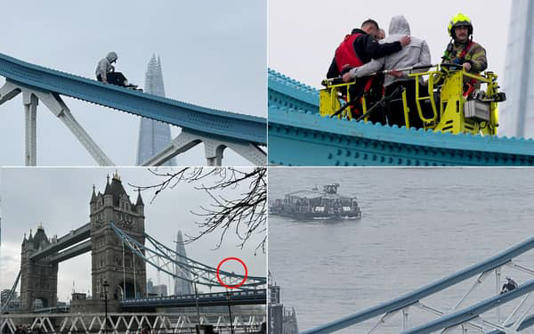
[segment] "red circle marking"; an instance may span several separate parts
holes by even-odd
[[[227,288],[232,289],[238,288],[244,284],[248,276],[248,271],[247,267],[244,262],[244,261],[239,258],[235,257],[229,257],[224,259],[218,264],[216,273],[217,279],[222,286]],[[245,274],[243,280],[239,283],[235,285],[228,285],[223,282],[219,275],[220,267],[226,262],[231,260],[233,260],[238,262],[243,266],[245,270]]]

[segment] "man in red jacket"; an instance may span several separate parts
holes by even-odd
[[[380,29],[377,22],[372,19],[367,19],[362,24],[360,29],[353,29],[351,34],[347,35],[336,50],[335,55],[327,74],[327,78],[332,78],[339,77],[352,68],[357,67],[369,62],[373,59],[381,58],[399,51],[411,41],[408,35],[404,36],[398,41],[390,43],[379,43],[376,39]],[[375,100],[381,96],[382,92],[381,85],[376,79],[374,83],[371,77],[370,79],[357,81],[355,87],[351,89],[350,94],[351,97],[357,96],[367,92],[371,96],[371,100]],[[385,125],[385,118],[383,113],[374,113],[374,115],[370,120],[373,122],[379,122]],[[353,108],[351,108],[353,117],[361,116],[361,108],[356,100]]]
[[[345,68],[350,67],[350,68],[360,66],[368,62],[372,59],[377,59],[399,51],[405,46],[410,43],[410,36],[404,36],[398,41],[390,43],[379,44],[376,38],[380,29],[377,22],[371,19],[367,19],[362,24],[360,29],[353,29],[350,35],[347,35],[343,41],[336,50],[335,56],[331,64],[327,74],[327,78],[333,78],[339,76],[345,72]]]

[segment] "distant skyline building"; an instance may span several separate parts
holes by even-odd
[[[150,296],[168,296],[168,290],[167,285],[163,284],[158,285],[154,285],[151,279],[149,278],[147,282],[147,295]]]
[[[534,1],[526,0],[513,0],[511,3],[510,19],[505,72],[500,77],[504,76],[504,81],[503,90],[507,96],[507,100],[502,106],[500,113],[500,122],[499,135],[513,136],[517,137],[534,138],[534,26]]]
[[[180,278],[174,278],[174,295],[187,295],[194,294],[193,288],[191,282]],[[187,257],[185,247],[183,240],[182,232],[178,230],[176,241],[176,253],[184,257]],[[184,270],[177,265],[175,265],[175,274],[190,280],[192,279],[190,273]],[[183,260],[180,256],[176,256],[176,261],[183,262]]]
[[[161,122],[145,118],[141,118],[139,136],[136,164],[140,165],[147,160],[168,146],[171,141],[171,133],[169,125]],[[146,73],[144,91],[146,93],[164,97],[165,93],[160,56],[153,55],[148,64]],[[171,166],[176,165],[174,157],[163,165]]]

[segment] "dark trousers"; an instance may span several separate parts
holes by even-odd
[[[350,88],[350,96],[352,97],[364,95],[365,96],[366,102],[366,109],[368,110],[376,104],[382,97],[382,81],[378,78],[374,78],[370,90],[364,93],[365,87],[367,80],[359,80],[355,85]],[[385,125],[386,123],[386,116],[382,107],[383,106],[377,105],[371,113],[367,119],[373,123],[379,123]],[[351,108],[353,118],[359,117],[362,113],[363,108],[360,102],[359,98],[354,104],[354,108]]]
[[[107,78],[108,83],[121,86],[126,87],[125,83],[127,79],[126,78],[121,72],[110,72],[106,74]],[[102,79],[101,75],[98,75],[97,78],[98,81],[102,81]]]
[[[389,125],[405,126],[406,125],[402,100],[402,90],[406,89],[406,95],[408,108],[410,109],[409,116],[410,127],[421,128],[423,127],[423,121],[420,119],[415,100],[415,83],[413,79],[409,81],[398,81],[386,87],[385,94],[390,96],[398,87],[399,90],[386,106],[386,114]],[[427,88],[419,84],[419,89],[420,97],[424,96],[428,96]],[[425,103],[420,102],[424,117],[429,117],[428,111]]]

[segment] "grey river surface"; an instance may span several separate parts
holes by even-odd
[[[534,168],[436,168],[430,169],[374,168],[270,168],[269,173],[269,202],[287,193],[328,183],[340,183],[339,194],[356,195],[362,211],[362,218],[356,221],[330,222],[301,222],[278,216],[269,215],[269,268],[275,282],[280,285],[282,304],[296,308],[299,330],[308,329],[391,299],[488,258],[534,235]],[[471,279],[423,300],[425,304],[448,312],[475,281]],[[491,275],[461,308],[496,294],[495,275]],[[376,333],[398,333],[402,328],[402,315],[396,315]],[[409,310],[409,324],[413,325],[434,319],[433,315],[417,309]],[[377,319],[340,331],[344,333],[366,333],[377,323]],[[503,268],[502,278],[510,274],[519,284],[532,277],[513,269]],[[517,258],[517,262],[534,269],[534,250]],[[501,310],[504,319],[518,300],[504,306]],[[496,311],[491,311],[483,316],[492,321],[496,320]]]

